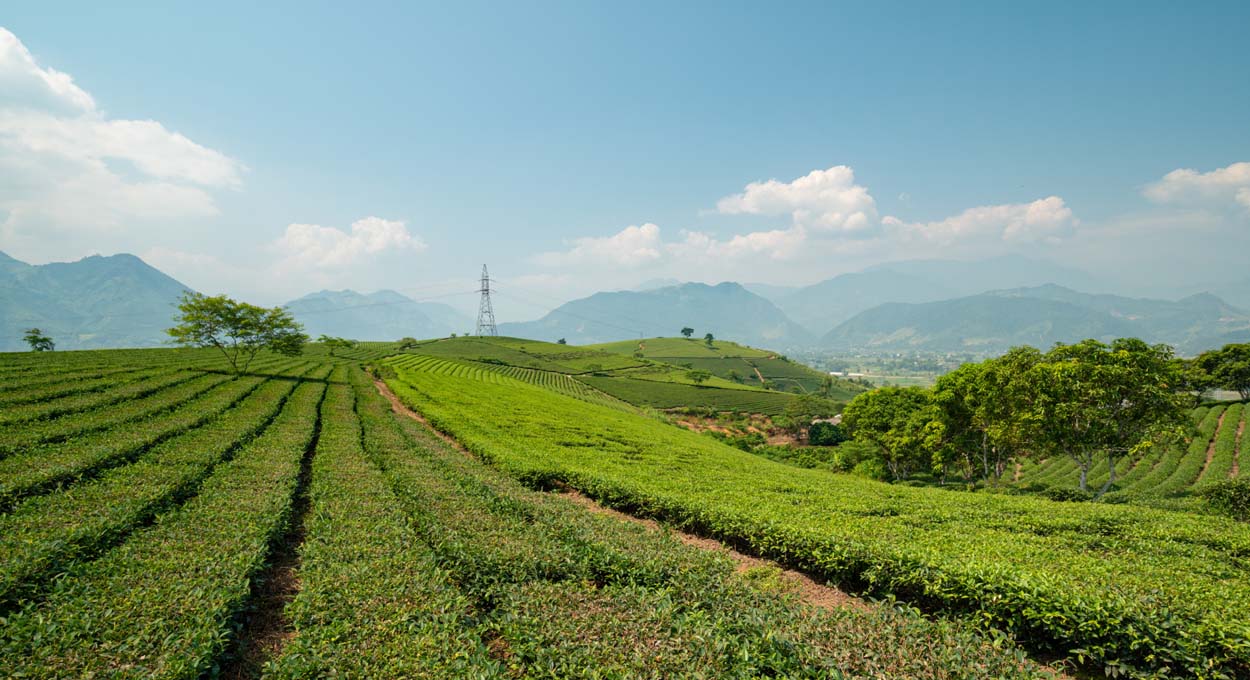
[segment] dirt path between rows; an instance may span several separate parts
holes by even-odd
[[[1202,480],[1214,457],[1216,446],[1220,431],[1223,426],[1227,410],[1222,411],[1217,422],[1217,426],[1212,435],[1206,453],[1205,462],[1196,480]]]
[[[735,564],[735,571],[740,574],[759,568],[774,569],[783,585],[783,589],[795,593],[804,603],[814,607],[829,609],[848,607],[866,610],[876,605],[832,586],[823,584],[807,574],[782,567],[774,562],[742,553],[727,546],[716,540],[666,527],[654,520],[637,517],[602,505],[571,487],[562,485],[558,494],[589,511],[623,521],[641,525],[658,532],[670,532],[682,543],[700,549],[719,552],[730,558]],[[457,450],[469,456],[474,456],[459,441],[433,427],[425,417],[409,408],[380,380],[374,380],[376,388],[390,403],[394,412],[408,417],[424,425],[438,437]]]

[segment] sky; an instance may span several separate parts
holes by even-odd
[[[804,285],[881,262],[923,258],[971,259],[1016,252],[1104,274],[1119,293],[1164,295],[1250,276],[1250,2],[814,3],[527,2],[523,3],[17,3],[0,11],[0,250],[27,262],[69,261],[91,254],[133,253],[196,289],[274,305],[319,289],[393,290],[470,309],[483,262],[497,281],[499,320],[527,320],[568,299],[660,278]]]

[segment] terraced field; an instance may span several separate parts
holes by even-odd
[[[20,461],[3,470],[9,506],[0,521],[0,661],[5,676],[29,678],[358,677],[794,677],[1026,678],[1051,676],[1003,637],[976,631],[970,623],[935,622],[888,606],[815,608],[743,574],[720,552],[683,545],[670,532],[589,512],[559,495],[535,490],[457,450],[414,419],[398,416],[357,362],[321,356],[263,358],[260,369],[236,378],[222,374],[210,353],[186,353],[165,364],[166,350],[146,350],[83,358],[73,353],[0,357],[0,369],[13,396],[44,384],[48,375],[113,377],[115,386],[24,402],[45,406],[0,424],[0,433],[18,443],[0,462]],[[654,421],[471,365],[399,357],[400,371],[444,384],[482,386],[500,395],[535,394],[623,418]],[[73,436],[55,434],[61,420]]]
[[[1217,481],[1242,477],[1242,461],[1250,462],[1250,446],[1245,435],[1246,423],[1250,410],[1242,403],[1203,405],[1192,412],[1192,421],[1195,426],[1192,438],[1186,443],[1157,449],[1137,458],[1126,458],[1117,465],[1115,490],[1108,494],[1110,501],[1123,500],[1184,509],[1194,504],[1196,492]],[[1028,487],[1075,488],[1079,474],[1075,464],[1069,459],[1052,459],[1023,467],[1016,484]],[[1090,471],[1090,488],[1100,488],[1109,478],[1109,470],[1105,461]]]
[[[772,463],[689,432],[524,385],[509,385],[401,367],[390,384],[402,399],[479,455],[536,487],[569,485],[607,504],[718,538],[861,592],[900,597],[926,609],[970,617],[1014,633],[1051,653],[1089,659],[1106,668],[1195,677],[1244,677],[1250,673],[1250,617],[1242,605],[1250,595],[1250,570],[1243,558],[1250,550],[1250,528],[1224,518],[1124,505],[1058,503],[1036,498],[903,487]]]

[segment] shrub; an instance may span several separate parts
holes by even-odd
[[[1218,482],[1204,489],[1201,494],[1207,505],[1222,513],[1241,521],[1250,520],[1250,480],[1244,479],[1235,479]]]

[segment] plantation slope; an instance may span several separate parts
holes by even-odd
[[[821,679],[832,677],[1036,677],[1048,674],[1025,660],[1009,640],[981,638],[963,624],[935,623],[887,608],[816,610],[743,581],[722,554],[685,546],[670,535],[589,512],[559,496],[529,490],[505,474],[461,453],[410,418],[396,419],[387,403],[369,384],[358,384],[356,410],[363,426],[366,456],[383,472],[413,528],[471,608],[458,620],[479,622],[478,638],[489,643],[493,658],[506,662],[511,677],[776,677]],[[458,648],[456,659],[473,660],[475,648]]]
[[[848,401],[865,388],[859,385],[833,377],[770,351],[718,340],[709,345],[699,338],[651,338],[644,340],[619,342],[587,346],[593,349],[642,357],[680,367],[705,370],[722,379],[747,386],[761,387],[761,377],[776,389],[804,393],[816,393],[828,382],[832,388],[827,396],[834,400]]]
[[[564,482],[609,505],[667,520],[864,592],[895,595],[929,608],[970,614],[1061,654],[1080,648],[1086,658],[1109,664],[1120,661],[1159,671],[1206,676],[1250,674],[1250,615],[1242,605],[1250,595],[1250,571],[1239,556],[1250,552],[1250,528],[1222,519],[1138,507],[1056,503],[1040,499],[900,487],[774,463],[659,422],[567,398],[526,385],[501,385],[465,377],[401,369],[390,385],[402,399],[475,452],[535,485]]]
[[[629,411],[635,410],[631,405],[562,373],[474,362],[464,362],[417,355],[404,355],[393,359],[393,366],[411,368],[454,375],[460,374],[486,380],[485,371],[534,385],[588,402]]]

